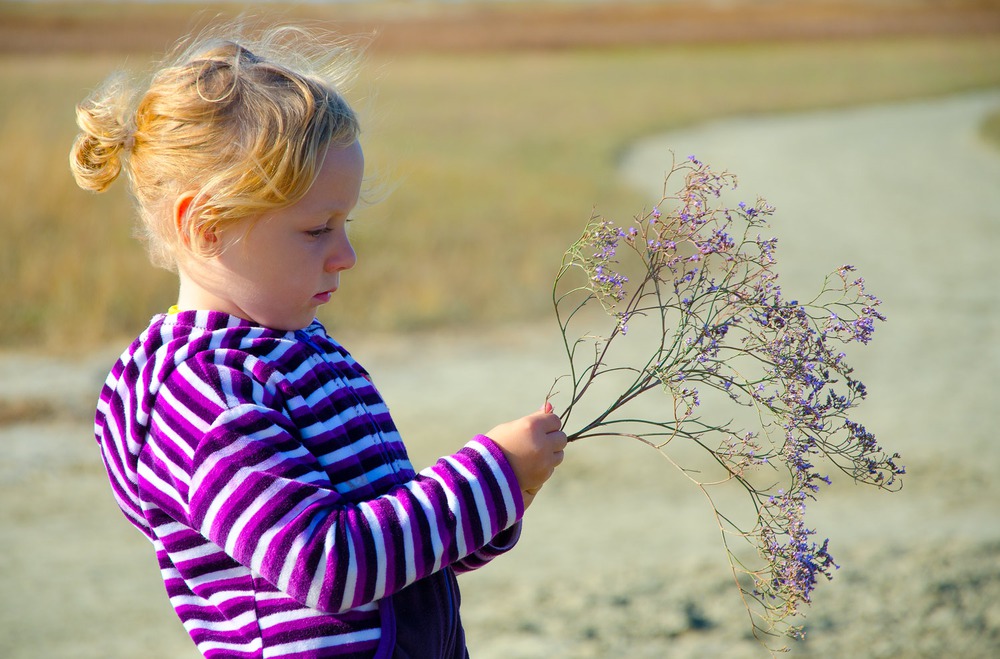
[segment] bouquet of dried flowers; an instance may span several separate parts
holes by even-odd
[[[601,437],[632,437],[660,451],[710,499],[735,579],[758,638],[800,634],[792,619],[810,599],[820,577],[829,578],[836,567],[827,540],[818,543],[804,519],[807,504],[831,481],[825,470],[842,472],[859,482],[897,490],[904,469],[852,415],[867,391],[848,364],[843,345],[869,342],[881,320],[880,302],[847,264],[830,273],[811,300],[785,299],[778,281],[776,239],[763,235],[774,209],[761,198],[753,203],[725,204],[737,184],[734,174],[716,171],[694,157],[670,165],[661,201],[623,226],[594,214],[580,238],[567,250],[553,287],[553,301],[570,371],[557,379],[549,396],[569,396],[562,406],[563,426],[572,441]],[[726,484],[738,486],[750,515],[722,509],[712,488]],[[696,447],[712,469],[690,467],[678,455],[691,456],[679,446]]]

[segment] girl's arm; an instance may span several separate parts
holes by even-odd
[[[481,435],[456,452],[378,497],[356,503],[336,491],[323,466],[302,445],[288,418],[274,407],[267,388],[238,369],[201,364],[209,373],[197,373],[191,366],[179,366],[161,390],[159,401],[187,408],[187,413],[155,414],[155,448],[147,456],[147,490],[160,490],[163,500],[174,498],[162,491],[176,486],[179,505],[174,515],[223,550],[228,555],[304,605],[325,612],[343,612],[387,596],[453,563],[460,570],[476,567],[517,538],[514,526],[525,510],[516,475],[499,444]]]

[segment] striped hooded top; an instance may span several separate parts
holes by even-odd
[[[393,653],[391,593],[448,567],[458,572],[477,568],[515,545],[524,506],[515,476],[498,446],[485,436],[475,437],[456,453],[415,474],[387,407],[364,369],[316,323],[294,332],[271,330],[220,312],[189,311],[157,316],[114,366],[100,394],[94,429],[117,502],[130,522],[152,541],[170,602],[205,657],[384,657]]]

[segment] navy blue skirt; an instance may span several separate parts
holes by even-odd
[[[469,659],[459,612],[460,598],[456,577],[451,568],[447,568],[405,588],[391,597],[395,616],[395,650],[392,656],[396,659]]]

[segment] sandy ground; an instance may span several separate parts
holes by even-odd
[[[621,170],[641,191],[638,204],[655,202],[672,149],[681,157],[691,154],[739,173],[747,199],[764,193],[779,210],[774,222],[786,288],[812,290],[826,273],[846,261],[859,265],[890,318],[867,349],[851,357],[871,393],[861,415],[883,444],[902,453],[909,472],[901,493],[881,493],[836,480],[808,518],[830,542],[841,568],[833,582],[821,585],[805,620],[807,640],[792,647],[791,657],[994,657],[1000,654],[1000,489],[994,476],[1000,464],[994,429],[1000,395],[1000,265],[1000,156],[976,140],[978,118],[1000,105],[999,91],[899,105],[725,121],[645,141],[625,156]],[[464,615],[475,658],[606,657],[759,657],[767,655],[751,637],[706,502],[662,457],[636,442],[574,444],[565,464],[532,507],[519,549],[482,571],[463,577]],[[149,545],[119,516],[90,436],[89,409],[117,348],[67,363],[29,355],[0,355],[0,584],[0,656],[8,658],[193,658],[197,655],[166,602]],[[539,405],[554,377],[563,371],[554,326],[548,323],[488,333],[345,339],[350,348],[374,372],[420,467],[455,447],[464,437]]]

